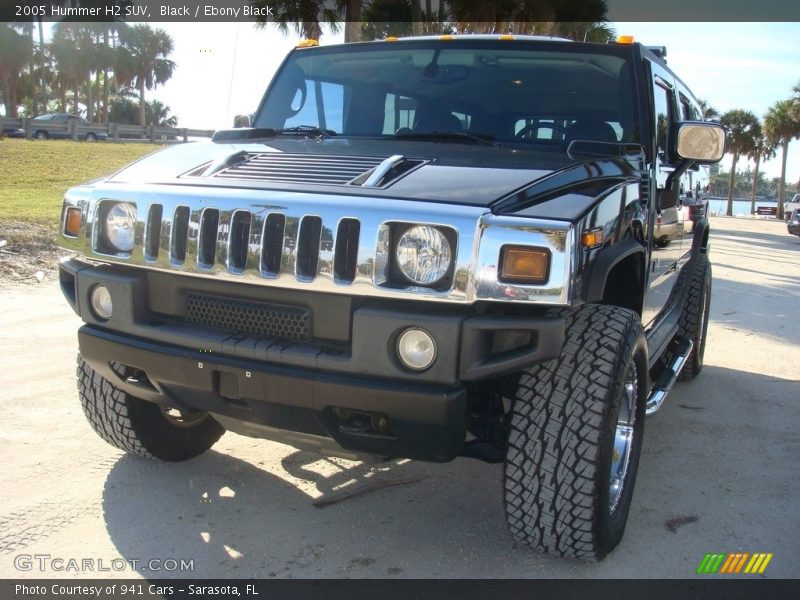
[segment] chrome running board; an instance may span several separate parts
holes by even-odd
[[[646,415],[651,415],[659,410],[667,396],[676,382],[678,376],[685,365],[693,348],[693,342],[688,339],[681,338],[676,341],[677,345],[674,358],[669,366],[662,374],[656,382],[646,401]]]

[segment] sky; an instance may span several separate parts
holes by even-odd
[[[791,96],[792,87],[800,82],[800,23],[720,23],[710,22],[652,23],[636,22],[632,23],[612,23],[617,33],[633,35],[636,40],[647,45],[667,46],[667,63],[685,82],[698,98],[705,99],[721,113],[736,108],[750,110],[761,119],[771,104]],[[282,34],[273,24],[259,30],[251,23],[150,23],[170,33],[176,47],[170,58],[176,62],[177,68],[171,80],[146,94],[148,99],[157,98],[171,107],[172,113],[179,117],[179,125],[199,129],[213,129],[231,127],[235,114],[247,114],[255,110],[268,83],[283,59],[300,38],[296,33]],[[787,167],[787,182],[800,181],[800,139],[789,144]],[[769,178],[780,176],[780,151],[778,156],[761,167]],[[320,39],[321,44],[340,43],[344,35],[327,32]],[[747,159],[741,159],[736,168],[741,171],[747,166]],[[730,156],[723,159],[724,170],[730,169]]]

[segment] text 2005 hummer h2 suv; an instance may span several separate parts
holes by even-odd
[[[189,459],[209,449],[226,429],[344,456],[374,455],[440,461],[466,456],[504,464],[504,497],[509,528],[516,539],[545,552],[585,559],[601,558],[620,542],[631,502],[647,413],[657,410],[676,378],[692,378],[701,371],[711,286],[707,222],[695,222],[691,236],[681,219],[681,196],[723,152],[724,133],[718,125],[702,122],[698,102],[656,52],[635,43],[599,45],[538,38],[451,36],[294,49],[281,66],[248,127],[217,132],[211,142],[170,147],[105,178],[66,192],[61,244],[81,255],[60,265],[62,291],[81,318],[78,384],[85,414],[101,438],[130,453],[170,460]]]

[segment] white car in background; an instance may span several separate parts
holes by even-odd
[[[784,206],[784,217],[788,220],[790,216],[796,209],[800,209],[800,193],[795,194],[791,201],[785,201]]]

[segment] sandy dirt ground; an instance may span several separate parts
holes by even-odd
[[[800,410],[800,242],[778,222],[712,218],[714,287],[705,369],[695,381],[678,384],[661,411],[647,421],[643,455],[626,536],[618,549],[603,562],[590,564],[554,559],[515,546],[506,530],[501,498],[501,467],[463,458],[442,466],[402,460],[376,465],[325,459],[274,443],[226,434],[211,452],[184,464],[164,464],[127,456],[105,444],[92,432],[81,411],[75,387],[76,318],[50,274],[41,284],[5,284],[0,294],[0,459],[4,492],[0,506],[0,577],[353,577],[499,577],[692,577],[705,552],[774,552],[765,577],[800,577],[800,483],[798,477]],[[78,574],[63,569],[75,558],[86,570]],[[180,560],[192,562],[180,571]]]

